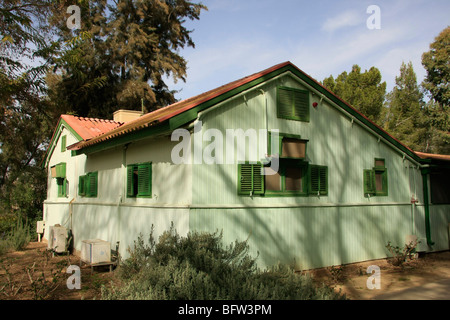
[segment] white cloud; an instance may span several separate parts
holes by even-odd
[[[339,14],[339,15],[327,19],[322,26],[322,30],[328,32],[333,32],[339,29],[346,27],[350,27],[355,26],[360,24],[364,21],[365,17],[364,12],[359,12],[354,10],[350,10]]]

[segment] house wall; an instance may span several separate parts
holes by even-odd
[[[303,89],[309,89],[288,75],[247,93],[203,115],[203,131],[219,129],[225,137],[226,129],[266,129],[265,102],[267,98],[268,121],[267,126],[268,130],[278,129],[283,133],[300,135],[302,139],[308,139],[307,156],[309,163],[328,166],[328,196],[286,197],[244,197],[237,194],[237,164],[212,165],[204,164],[193,166],[193,196],[190,217],[190,230],[212,231],[223,230],[225,244],[249,238],[250,247],[255,255],[259,252],[259,263],[265,267],[279,262],[292,263],[304,269],[382,258],[388,255],[386,244],[390,241],[395,245],[403,246],[406,236],[414,233],[426,244],[426,236],[421,173],[416,163],[403,159],[403,155],[363,127],[324,100],[317,108],[310,108],[310,123],[280,119],[276,115],[276,86],[280,85]],[[366,198],[363,192],[363,170],[373,168],[375,158],[385,158],[388,175],[388,196]],[[438,224],[450,221],[445,209],[436,209],[433,233],[437,232]],[[267,152],[267,140],[261,137],[258,141],[257,156],[260,160]],[[449,248],[441,227],[436,248]],[[320,97],[311,93],[309,102],[320,101]],[[419,205],[411,205],[411,197],[419,199]],[[209,146],[210,142],[205,141],[203,147]]]
[[[97,238],[110,241],[112,246],[119,240],[122,257],[127,257],[127,251],[141,232],[146,240],[153,224],[156,237],[174,224],[179,234],[184,235],[192,230],[214,232],[222,229],[225,245],[235,241],[248,239],[252,255],[257,256],[260,267],[273,265],[278,262],[293,263],[299,270],[381,258],[388,256],[386,245],[388,241],[401,246],[408,234],[416,234],[422,242],[422,250],[445,250],[449,248],[447,226],[450,221],[450,205],[430,205],[431,237],[436,244],[431,248],[426,245],[425,212],[421,173],[417,164],[407,159],[395,149],[324,100],[317,108],[310,108],[310,123],[279,119],[276,116],[276,86],[280,85],[308,89],[302,83],[289,76],[284,76],[234,98],[201,114],[202,132],[191,135],[191,146],[194,151],[196,139],[212,129],[222,133],[225,157],[230,150],[234,151],[234,161],[229,164],[205,164],[205,157],[202,164],[173,164],[170,154],[178,142],[172,142],[169,136],[162,136],[136,141],[128,145],[90,154],[71,157],[70,152],[60,153],[60,146],[56,146],[48,166],[67,161],[67,177],[70,184],[68,198],[57,198],[56,193],[56,180],[49,178],[49,193],[44,205],[44,218],[48,226],[59,223],[72,229],[75,249],[80,250],[82,240]],[[243,144],[226,144],[226,129],[278,130],[283,133],[296,134],[308,140],[307,157],[308,163],[328,166],[328,195],[299,197],[259,197],[239,196],[237,190],[237,151]],[[126,198],[126,165],[152,161],[152,198]],[[366,198],[363,193],[363,170],[374,167],[374,158],[385,158],[388,175],[388,196]],[[98,195],[95,199],[77,196],[79,175],[98,170]],[[246,152],[247,160],[261,160],[267,153],[267,135],[258,135],[254,153]],[[320,97],[311,93],[309,103],[320,102]],[[204,152],[212,141],[203,141],[202,146]],[[68,135],[67,146],[77,141]],[[411,204],[411,197],[419,200],[418,204]],[[190,161],[195,162],[193,152]]]
[[[189,205],[192,201],[191,184],[191,167],[181,165],[173,165],[170,161],[170,152],[173,148],[169,136],[158,139],[149,139],[130,144],[126,148],[120,147],[96,153],[71,157],[70,152],[63,155],[53,152],[51,163],[67,162],[67,178],[72,186],[66,198],[57,198],[57,186],[53,179],[49,178],[49,196],[44,205],[44,219],[47,223],[47,227],[56,224],[60,224],[72,230],[75,250],[81,250],[82,241],[89,239],[100,239],[110,241],[112,248],[120,240],[120,253],[126,258],[128,246],[132,247],[140,232],[147,241],[153,224],[155,237],[169,229],[172,223],[181,235],[188,233],[189,223]],[[126,165],[152,161],[152,198],[126,198]],[[78,195],[78,177],[89,172],[98,172],[98,196],[94,198],[82,197]],[[58,144],[55,150],[60,150]]]

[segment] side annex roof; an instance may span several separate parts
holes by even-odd
[[[65,128],[73,134],[78,141],[87,141],[95,137],[103,134],[121,126],[123,123],[114,121],[94,118],[89,118],[63,114],[60,118],[51,138],[49,145],[42,164],[46,166],[51,155],[52,154],[57,141],[62,132],[62,129]]]

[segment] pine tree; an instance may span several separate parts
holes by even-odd
[[[71,59],[62,59],[58,65],[60,73],[53,78],[60,77],[60,81],[56,81],[51,89],[55,99],[62,100],[67,109],[72,108],[73,112],[81,116],[111,117],[112,113],[119,108],[142,110],[148,112],[175,102],[174,92],[169,90],[164,80],[164,76],[172,76],[175,81],[180,80],[185,81],[187,65],[186,61],[178,52],[186,46],[194,47],[194,42],[184,24],[186,18],[193,20],[199,19],[201,10],[207,8],[201,4],[195,4],[185,0],[119,0],[112,2],[104,0],[96,0],[80,4],[82,15],[82,28],[76,32],[88,34],[91,38],[75,43],[72,48],[64,53],[63,58],[68,52]],[[53,22],[57,29],[61,42],[69,40],[73,35],[62,23],[65,17],[60,11],[54,11]]]
[[[407,65],[403,62],[400,69],[400,75],[395,79],[396,85],[393,89],[387,96],[387,104],[386,115],[384,127],[388,132],[414,150],[422,152],[426,150],[427,117],[424,111],[423,95],[417,82],[417,78],[410,61]]]
[[[423,83],[424,88],[428,90],[435,101],[441,105],[446,106],[450,106],[450,27],[447,27],[436,37],[434,42],[430,46],[430,51],[426,52],[422,55],[422,63],[427,72],[426,78]]]
[[[436,37],[434,42],[430,44],[430,50],[422,55],[422,63],[426,70],[427,74],[422,85],[429,94],[430,100],[426,105],[426,109],[429,120],[429,126],[427,152],[435,153],[450,154],[450,60],[450,27],[447,27]]]
[[[354,107],[370,119],[376,123],[379,121],[382,110],[386,92],[386,82],[381,82],[382,78],[380,72],[377,68],[373,67],[361,74],[361,68],[357,65],[353,65],[351,73],[343,72],[335,79],[331,76],[323,80],[324,86],[331,90],[331,91]]]

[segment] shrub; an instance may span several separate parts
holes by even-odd
[[[15,228],[11,231],[9,236],[8,239],[10,246],[15,250],[20,251],[24,249],[28,244],[31,240],[30,231],[30,227],[28,223],[27,222],[23,223],[21,219],[18,219]]]
[[[185,237],[179,237],[172,225],[171,229],[162,234],[157,244],[154,239],[152,229],[147,246],[140,235],[130,251],[130,258],[124,261],[118,271],[119,278],[122,282],[121,287],[102,288],[102,299],[195,300],[256,300],[277,299],[281,300],[292,299],[339,299],[346,298],[327,287],[316,288],[311,278],[297,274],[287,266],[281,265],[261,271],[257,268],[256,259],[249,256],[249,247],[247,241],[241,242],[237,241],[224,248],[222,244],[222,233],[205,233],[191,232]]]
[[[0,256],[4,254],[9,251],[10,247],[11,247],[10,243],[8,239],[1,239],[0,237]]]
[[[408,244],[407,244],[402,248],[398,246],[393,246],[390,241],[389,241],[386,246],[387,250],[388,249],[392,256],[392,264],[395,266],[402,266],[406,262],[409,257],[410,259],[413,252],[414,252],[418,244],[418,242],[416,241],[412,241]]]

